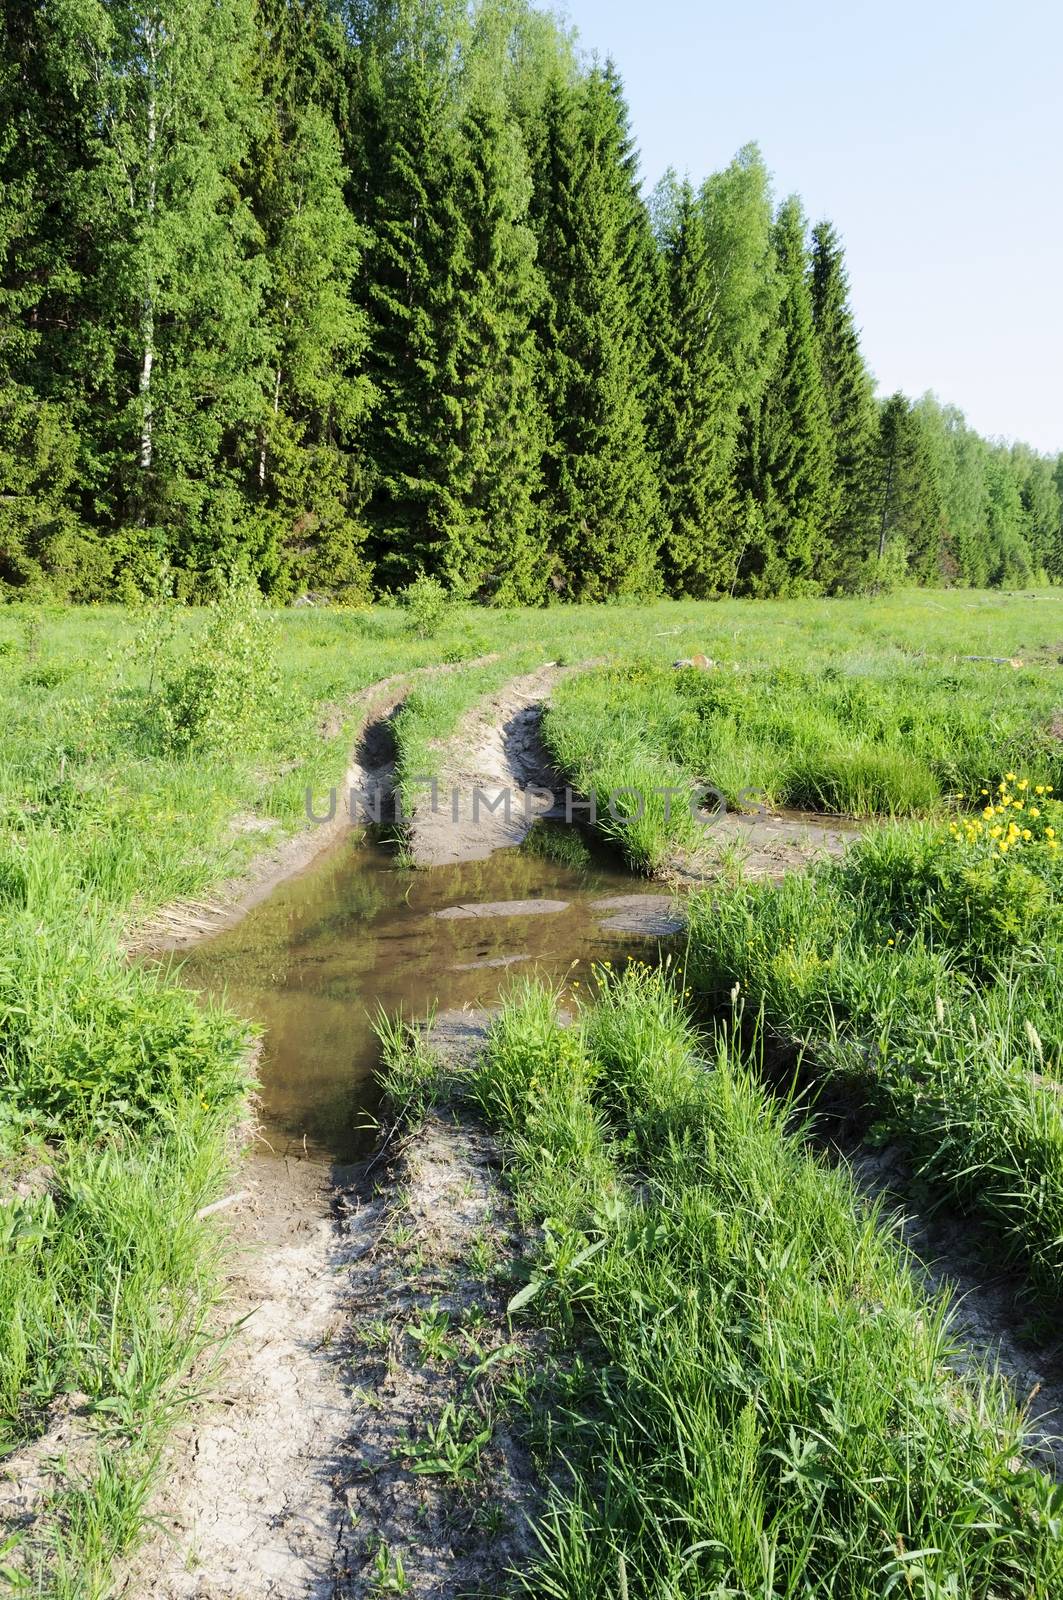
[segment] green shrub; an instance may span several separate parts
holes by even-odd
[[[420,638],[433,638],[444,625],[453,602],[447,590],[439,580],[427,575],[422,575],[404,589],[399,596],[399,602],[406,615],[410,631]]]
[[[212,617],[203,640],[193,659],[164,679],[159,703],[164,745],[177,754],[195,747],[219,748],[245,731],[266,703],[276,682],[272,635],[262,612],[257,591],[250,583],[233,580],[221,600],[212,605]]]

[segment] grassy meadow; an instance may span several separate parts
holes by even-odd
[[[357,693],[382,677],[423,667],[395,724],[400,777],[409,797],[466,709],[509,677],[549,661],[606,663],[561,685],[545,731],[562,770],[587,790],[708,780],[730,794],[753,784],[781,804],[893,819],[839,863],[777,887],[750,885],[692,901],[688,979],[705,1009],[727,1018],[736,979],[751,1021],[854,1094],[958,1204],[986,1214],[1045,1284],[1063,1267],[1063,1162],[1058,1101],[1061,836],[1063,745],[1057,736],[1063,603],[1057,596],[953,592],[846,601],[685,603],[529,610],[260,611],[235,594],[216,610],[5,607],[0,619],[0,1450],[17,1451],[74,1404],[88,1441],[44,1518],[45,1543],[0,1558],[34,1572],[32,1593],[95,1597],[140,1528],[167,1431],[184,1402],[218,1282],[218,1234],[195,1214],[226,1189],[247,1110],[249,1042],[244,1025],[124,958],[136,924],[175,898],[205,894],[303,821],[303,794],[339,781],[355,733]],[[539,1594],[619,1594],[617,1572],[597,1569],[590,1501],[606,1486],[607,1543],[634,1594],[1050,1595],[1061,1591],[1042,1479],[1012,1466],[1019,1421],[991,1384],[976,1403],[944,1374],[944,1318],[917,1298],[895,1249],[855,1209],[844,1181],[815,1177],[730,1030],[706,1046],[692,1034],[673,996],[646,981],[607,994],[574,1044],[531,994],[501,1024],[476,1095],[511,1150],[513,1179],[530,1220],[557,1219],[546,1237],[552,1288],[535,1302],[565,1329],[587,1290],[617,1385],[608,1429],[593,1379],[578,1366],[556,1448],[580,1463],[584,1492],[554,1506]],[[618,835],[633,866],[654,869],[683,839],[651,804],[642,826]],[[701,651],[720,663],[712,674],[672,670],[672,660]],[[560,1177],[557,1201],[547,1198],[536,1138]],[[541,1109],[528,1089],[533,1059],[550,1090]],[[962,660],[969,654],[1023,659],[1022,669]],[[844,1346],[846,1365],[828,1394],[822,1382]]]
[[[1050,1600],[1063,1582],[1059,1488],[1024,1454],[1025,1420],[989,1372],[954,1376],[947,1304],[922,1290],[880,1212],[859,1202],[849,1176],[812,1158],[792,1122],[792,1107],[765,1090],[757,1061],[726,1026],[704,1036],[692,1025],[680,987],[666,974],[635,965],[619,977],[602,969],[597,997],[574,1025],[559,1020],[556,995],[532,981],[510,995],[477,1069],[441,1082],[415,1037],[390,1040],[392,1092],[406,1106],[442,1092],[472,1105],[501,1138],[506,1178],[533,1243],[526,1284],[509,1299],[510,1315],[549,1333],[549,1354],[510,1385],[511,1409],[551,1476],[536,1562],[515,1579],[515,1592],[577,1600],[667,1596],[679,1600],[808,1595],[865,1600],[894,1595]]]

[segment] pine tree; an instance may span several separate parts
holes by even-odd
[[[823,579],[827,531],[835,517],[829,421],[817,351],[808,278],[804,219],[798,200],[790,199],[781,207],[774,234],[781,293],[779,312],[780,339],[777,356],[752,423],[748,461],[748,487],[758,515],[741,567],[743,585],[756,594],[812,591]]]
[[[574,598],[595,599],[614,594],[652,592],[659,582],[656,564],[660,511],[656,480],[645,429],[647,343],[641,305],[625,132],[613,86],[603,73],[595,71],[577,93],[556,81],[546,98],[533,210],[547,292],[538,327],[548,416],[544,511],[561,567],[559,581]]]
[[[735,525],[737,510],[733,477],[737,416],[733,377],[722,356],[715,328],[716,291],[704,210],[688,181],[678,185],[672,179],[658,191],[659,235],[663,266],[663,292],[658,325],[658,397],[653,430],[667,530],[661,558],[668,593],[703,597],[727,588],[733,579]]]
[[[814,324],[830,428],[837,517],[828,529],[823,581],[827,587],[848,587],[856,570],[873,547],[872,481],[877,441],[877,422],[873,397],[873,385],[860,350],[859,339],[848,298],[849,288],[842,247],[831,224],[822,221],[814,228],[810,282]]]

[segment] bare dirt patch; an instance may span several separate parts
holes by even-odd
[[[520,1246],[511,1211],[498,1179],[496,1150],[489,1136],[439,1115],[376,1164],[330,1175],[322,1166],[255,1157],[242,1180],[250,1199],[225,1215],[239,1259],[230,1277],[224,1314],[238,1327],[213,1396],[171,1439],[166,1487],[151,1510],[161,1529],[124,1575],[117,1592],[141,1600],[333,1600],[391,1592],[443,1600],[500,1584],[506,1569],[528,1557],[536,1489],[531,1465],[509,1428],[496,1389],[506,1370],[530,1353],[511,1345],[503,1317],[507,1281],[493,1274]],[[478,1015],[438,1021],[438,1048],[450,1057],[476,1049],[484,1029]]]
[[[539,731],[543,706],[561,678],[594,663],[563,667],[550,663],[529,674],[514,678],[467,714],[444,750],[438,781],[439,799],[435,808],[426,800],[415,807],[409,829],[409,850],[417,866],[434,866],[486,859],[494,850],[519,845],[538,818],[555,814],[552,797],[562,783],[548,756]],[[488,809],[508,792],[510,804]]]
[[[729,811],[705,824],[705,843],[698,851],[678,853],[670,859],[659,876],[679,886],[718,882],[730,878],[781,880],[787,873],[803,871],[817,861],[840,856],[860,835],[859,825],[848,819],[806,814],[784,813],[754,816]]]

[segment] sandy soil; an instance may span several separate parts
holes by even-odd
[[[172,1439],[164,1490],[151,1510],[161,1529],[124,1575],[118,1593],[141,1600],[282,1600],[377,1595],[382,1579],[403,1573],[407,1595],[446,1600],[494,1580],[529,1551],[528,1516],[536,1498],[531,1468],[494,1398],[497,1381],[520,1353],[503,1349],[486,1371],[474,1372],[502,1343],[504,1291],[479,1277],[473,1263],[510,1257],[520,1244],[497,1176],[494,1146],[487,1136],[434,1117],[384,1166],[330,1174],[319,1166],[256,1157],[249,1166],[250,1199],[228,1218],[238,1263],[229,1280],[226,1317],[245,1320],[229,1349],[217,1393]],[[461,1441],[487,1433],[467,1478],[413,1471],[429,1432],[451,1406]],[[447,1317],[443,1352],[432,1354],[418,1334]],[[477,1031],[462,1023],[449,1047],[464,1048]]]
[[[417,866],[434,866],[484,859],[497,849],[519,845],[537,819],[553,813],[549,795],[563,793],[563,782],[551,765],[540,736],[541,709],[559,680],[583,667],[548,665],[513,679],[466,715],[445,747],[438,783],[438,802],[435,809],[427,799],[415,807],[409,830],[409,849]],[[486,807],[508,791],[511,798],[507,814],[503,805],[494,813]]]

